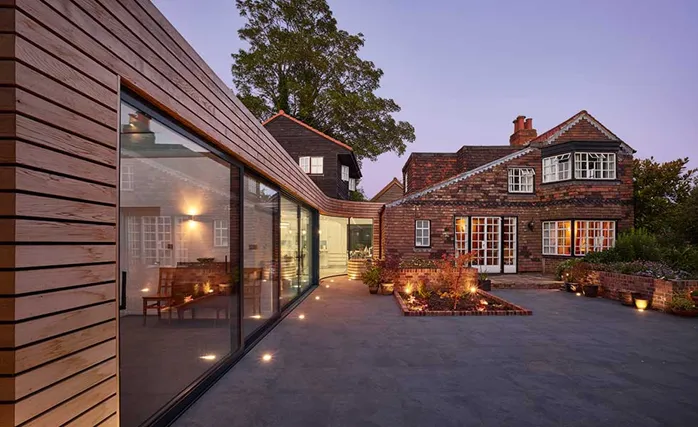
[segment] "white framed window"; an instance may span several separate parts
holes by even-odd
[[[543,159],[543,182],[546,183],[571,179],[571,173],[570,154],[567,153],[556,156],[548,157]]]
[[[430,247],[430,220],[415,220],[415,247]]]
[[[575,221],[575,255],[584,255],[590,252],[600,251],[611,248],[615,245],[616,225],[616,221],[604,221],[606,220],[590,221],[585,220],[583,221]]]
[[[349,178],[348,186],[350,191],[356,191],[356,179],[352,178]]]
[[[310,160],[310,173],[313,174],[322,174],[323,172],[323,157],[311,157]]]
[[[508,192],[513,193],[534,193],[534,182],[535,170],[532,168],[510,168],[508,171]]]
[[[303,171],[304,172],[309,174],[311,169],[310,164],[310,157],[306,156],[299,158],[299,165]]]
[[[341,179],[344,181],[349,181],[349,167],[345,165],[342,165],[341,168]]]
[[[616,179],[616,153],[603,153],[575,152],[575,179]]]
[[[455,250],[456,256],[459,256],[468,253],[468,230],[469,230],[467,217],[455,217]]]
[[[571,221],[546,221],[542,223],[542,239],[543,255],[560,255],[567,256],[571,255]]]
[[[132,165],[127,165],[121,164],[121,173],[120,177],[121,183],[121,191],[134,191],[134,173]]]
[[[229,243],[229,231],[228,233],[229,225],[229,220],[214,220],[214,247],[227,247]]]

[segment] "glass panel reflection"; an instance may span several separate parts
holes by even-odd
[[[299,244],[299,220],[298,222],[299,209],[298,205],[284,197],[281,197],[280,204],[281,209],[280,216],[280,239],[281,261],[281,269],[280,302],[282,306],[288,303],[299,294],[300,285],[299,280],[299,257],[300,253]]]
[[[373,242],[373,222],[371,219],[351,218],[349,220],[349,247],[351,258],[371,258]]]
[[[300,268],[300,281],[301,291],[310,286],[312,280],[313,262],[313,246],[312,223],[312,216],[309,210],[305,208],[300,208],[300,227],[301,231],[300,238],[300,254],[299,258]]]
[[[278,280],[277,269],[278,264],[274,249],[274,236],[279,216],[279,195],[277,191],[267,186],[250,176],[245,176],[244,195],[244,270],[243,274],[244,294],[244,331],[246,337],[257,329],[278,310],[276,292]]]
[[[239,327],[237,319],[239,272],[239,170],[202,147],[130,105],[121,103],[121,122],[120,251],[119,255],[124,299],[120,319],[121,425],[139,425],[228,354],[238,348]]]

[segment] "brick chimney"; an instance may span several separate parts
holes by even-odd
[[[536,129],[533,129],[532,118],[527,118],[524,116],[519,116],[513,121],[514,125],[514,131],[510,138],[510,146],[524,146],[533,139],[537,137],[537,133]]]

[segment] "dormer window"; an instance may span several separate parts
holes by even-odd
[[[341,179],[344,181],[349,181],[349,167],[345,165],[342,165],[341,168]]]
[[[575,152],[575,179],[616,179],[616,153],[601,153]]]
[[[508,193],[534,193],[534,180],[535,172],[533,168],[510,168],[508,171]]]
[[[543,182],[546,183],[567,180],[571,179],[571,170],[570,153],[566,153],[560,155],[543,158]]]

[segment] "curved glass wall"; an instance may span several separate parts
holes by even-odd
[[[349,218],[349,249],[351,258],[369,258],[372,256],[373,248],[373,223],[372,219],[354,218]]]
[[[348,219],[321,215],[319,222],[319,267],[320,277],[324,277],[347,274],[348,247]]]

